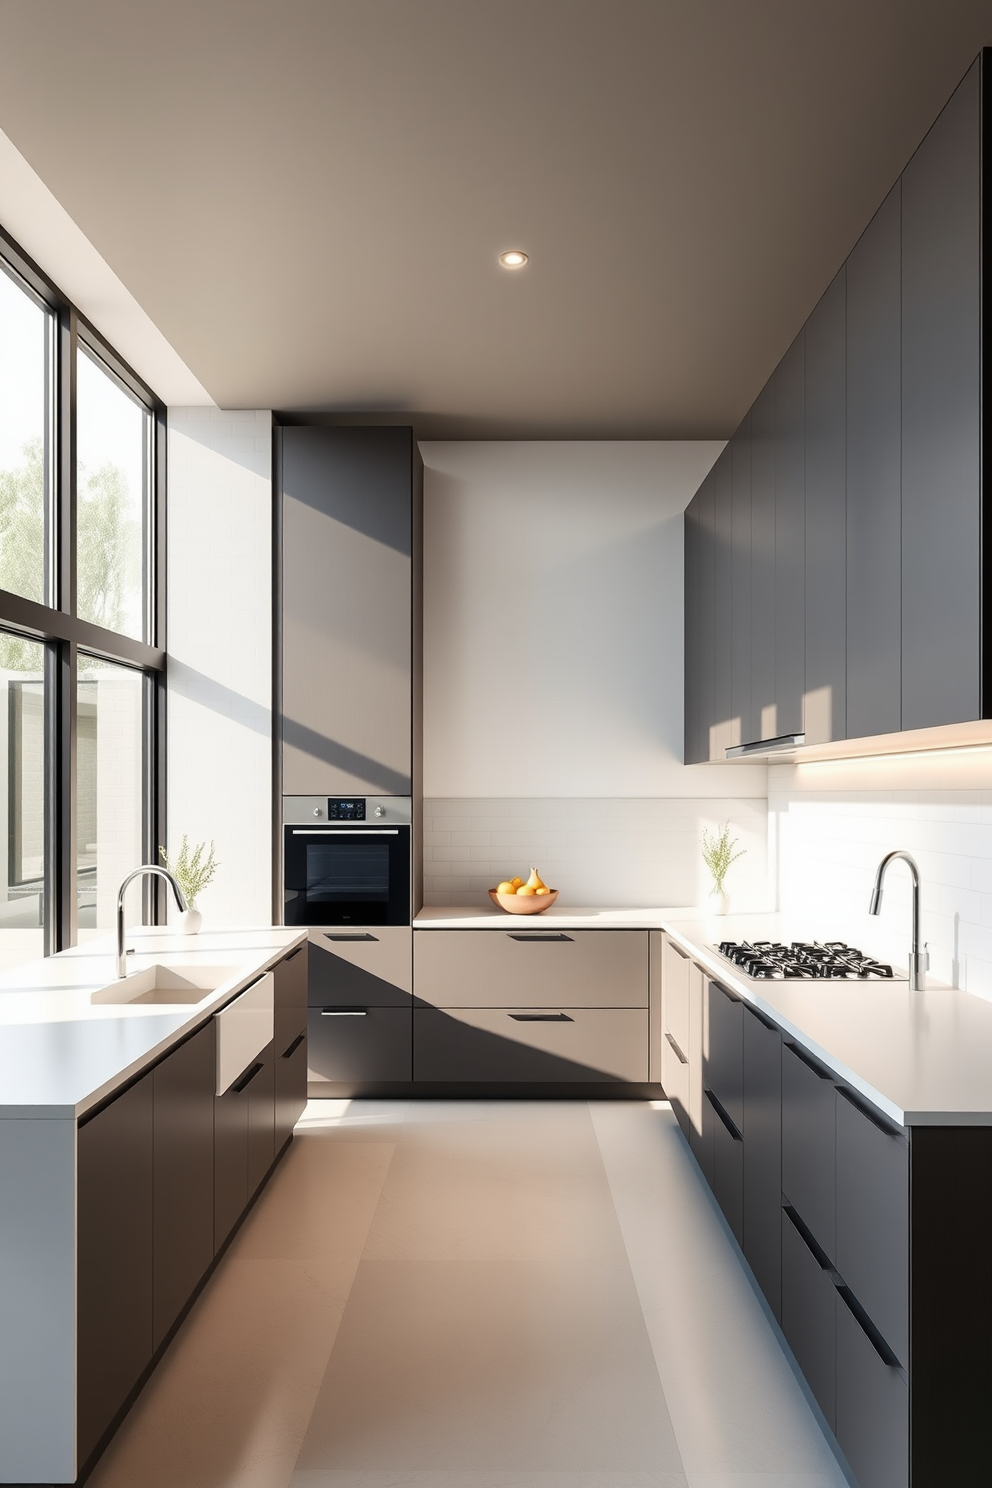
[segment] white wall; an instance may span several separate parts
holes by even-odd
[[[909,870],[897,863],[888,872],[881,916],[874,918],[866,913],[875,870],[884,853],[896,847],[910,850],[920,866],[922,885],[922,932],[930,946],[933,976],[992,999],[992,753],[986,751],[925,757],[896,757],[800,766],[777,765],[769,771],[769,846],[779,885],[780,907],[792,933],[843,938],[905,967],[910,940]]]
[[[271,414],[265,411],[227,412],[197,406],[169,410],[169,665],[168,688],[169,847],[174,852],[184,831],[192,842],[214,839],[220,867],[215,882],[204,891],[199,905],[209,926],[271,924]]]
[[[577,797],[724,796],[728,773],[707,766],[683,767],[683,511],[721,449],[720,441],[698,442],[538,442],[422,443],[425,466],[425,795],[433,797]],[[765,796],[765,769],[751,766],[734,773],[732,791],[736,796]]]
[[[734,909],[767,909],[765,767],[683,767],[683,512],[723,445],[713,442],[540,442],[424,443],[425,477],[425,897],[428,903],[472,903],[499,878],[535,864],[572,904],[692,905],[709,890],[699,855],[702,830],[729,821],[748,852],[727,878]]]

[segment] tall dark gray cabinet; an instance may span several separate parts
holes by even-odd
[[[368,804],[368,820],[395,812],[394,821],[411,824],[410,903],[400,922],[311,925],[308,955],[308,1083],[311,1095],[393,1094],[412,1079],[412,918],[422,904],[421,788],[422,560],[423,466],[412,428],[405,426],[352,426],[285,422],[276,430],[276,653],[279,785],[287,824],[305,822],[332,835],[329,800]],[[276,884],[275,917],[282,920],[283,884]],[[276,834],[282,858],[281,821]]]
[[[986,48],[969,70],[769,380],[686,512],[686,763],[723,759],[727,748],[800,735],[810,745],[992,719],[992,605],[986,601],[989,463],[983,460],[983,432],[992,430],[991,248],[982,220],[992,220],[992,50]]]

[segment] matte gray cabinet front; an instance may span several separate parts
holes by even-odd
[[[483,1008],[418,1008],[414,1012],[414,1077],[419,1081],[434,1082],[561,1083],[646,1082],[648,1078],[648,1015],[646,1010],[544,1007],[529,1009]]]
[[[834,1428],[836,1417],[836,1325],[837,1294],[829,1269],[825,1266],[823,1257],[797,1225],[794,1214],[782,1210],[782,1229],[781,1326],[796,1358],[829,1424]]]
[[[835,1115],[836,1089],[828,1073],[820,1069],[813,1060],[788,1044],[783,1044],[782,1057],[782,1192],[828,1256],[832,1258],[835,1250]]]
[[[148,1074],[79,1127],[77,1145],[77,1461],[83,1467],[151,1359],[153,1351],[153,1076]]]
[[[743,1007],[743,1080],[745,1141],[743,1151],[743,1251],[774,1314],[781,1319],[781,1199],[782,1185],[781,1034],[750,1008]]]
[[[284,427],[276,431],[282,505],[282,685],[283,787],[286,794],[411,794],[413,718],[414,567],[421,464],[411,429],[396,427]]]
[[[377,927],[367,930],[312,931],[309,947],[308,1077],[311,1094],[320,1095],[324,1086],[333,1085],[341,1095],[359,1095],[364,1088],[409,1081],[413,1078],[412,1025],[413,933],[409,927]]]
[[[162,1342],[213,1259],[214,1201],[213,1117],[216,1045],[214,1022],[210,1021],[153,1070],[154,1114],[154,1348]]]
[[[334,1006],[310,1007],[308,1041],[309,1084],[312,1095],[320,1096],[322,1084],[348,1088],[344,1093],[357,1094],[356,1087],[384,1082],[408,1082],[413,1078],[412,1039],[412,1003],[408,998],[406,1007],[357,1006],[349,1008]]]
[[[857,1476],[859,1488],[905,1488],[909,1481],[909,1387],[897,1368],[883,1358],[865,1330],[839,1294],[836,1307],[836,1433],[838,1442]],[[987,1473],[987,1463],[982,1467],[980,1481]],[[945,1482],[956,1481],[950,1475]]]

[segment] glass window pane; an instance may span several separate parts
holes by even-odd
[[[5,787],[0,805],[5,822],[4,851],[0,860],[0,967],[13,966],[43,955],[45,845],[44,750],[45,736],[44,653],[43,645],[0,631],[0,750],[4,764]]]
[[[48,419],[51,352],[51,316],[0,265],[0,587],[41,603],[46,599],[46,516],[49,457]]]
[[[115,922],[116,895],[124,876],[143,861],[142,801],[143,769],[142,701],[144,679],[142,673],[80,654],[77,677],[77,884],[79,940],[112,929]],[[128,903],[131,921],[138,919],[136,903]]]
[[[121,388],[95,359],[81,347],[77,360],[77,613],[81,618],[138,639],[145,639],[146,587],[145,565],[148,479],[148,411]]]

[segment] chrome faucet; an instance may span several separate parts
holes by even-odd
[[[145,874],[153,874],[163,877],[172,887],[180,911],[184,912],[189,908],[185,896],[173,874],[166,868],[153,864],[144,864],[135,869],[125,877],[120,887],[117,900],[116,931],[117,978],[121,979],[127,976],[125,940],[124,899],[126,889],[135,878]]]
[[[878,915],[881,909],[883,880],[888,866],[896,859],[903,859],[909,867],[912,879],[912,943],[909,963],[908,982],[910,991],[922,991],[925,987],[925,973],[929,966],[929,954],[926,947],[920,948],[920,881],[918,867],[912,856],[904,850],[895,850],[888,853],[880,862],[877,871],[869,909],[869,914]]]

